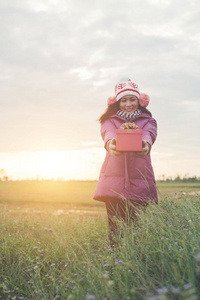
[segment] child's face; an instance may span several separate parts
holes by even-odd
[[[135,112],[138,108],[139,104],[138,98],[136,96],[130,95],[128,95],[123,97],[118,101],[120,101],[119,104],[120,110],[125,111],[123,112],[131,113]]]

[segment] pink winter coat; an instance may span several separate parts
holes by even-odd
[[[150,151],[146,156],[142,157],[137,156],[132,152],[124,152],[121,156],[113,157],[107,150],[105,159],[101,168],[100,174],[94,196],[94,200],[105,201],[111,198],[125,198],[130,200],[143,201],[141,202],[153,201],[158,202],[156,186],[153,169],[151,164]],[[152,118],[149,114],[143,112],[143,113],[132,120],[137,124],[139,129],[143,129],[143,135],[142,139],[147,141],[152,146],[155,141],[157,134],[157,125],[156,120]],[[120,128],[121,124],[127,122],[126,119],[115,114],[101,124],[101,134],[105,144],[109,140],[116,137],[116,129]]]

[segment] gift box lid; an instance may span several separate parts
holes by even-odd
[[[116,134],[119,135],[129,134],[132,135],[141,135],[143,130],[141,129],[116,129]]]

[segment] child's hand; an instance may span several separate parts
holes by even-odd
[[[120,151],[116,151],[116,141],[117,140],[113,139],[109,141],[108,141],[106,145],[106,149],[109,151],[112,156],[119,156],[124,153]]]
[[[129,123],[123,123],[120,128],[121,129],[129,129]]]
[[[134,154],[140,157],[144,157],[145,156],[149,153],[150,149],[150,147],[149,143],[144,140],[142,140],[142,151],[138,151],[134,152]]]
[[[121,129],[138,129],[138,127],[133,121],[132,123],[130,122],[126,123],[123,123],[120,128]]]

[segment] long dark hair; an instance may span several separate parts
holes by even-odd
[[[100,117],[98,120],[101,124],[110,117],[110,116],[115,114],[119,109],[119,101],[115,102],[113,104],[109,105],[105,111]]]
[[[115,114],[116,114],[116,112],[120,109],[119,106],[119,102],[120,100],[108,106],[104,113],[102,114],[98,120],[100,123],[101,124],[108,119],[109,119],[109,117]],[[138,109],[139,108],[142,112],[149,114],[152,118],[152,116],[151,112],[147,109],[139,105]]]

